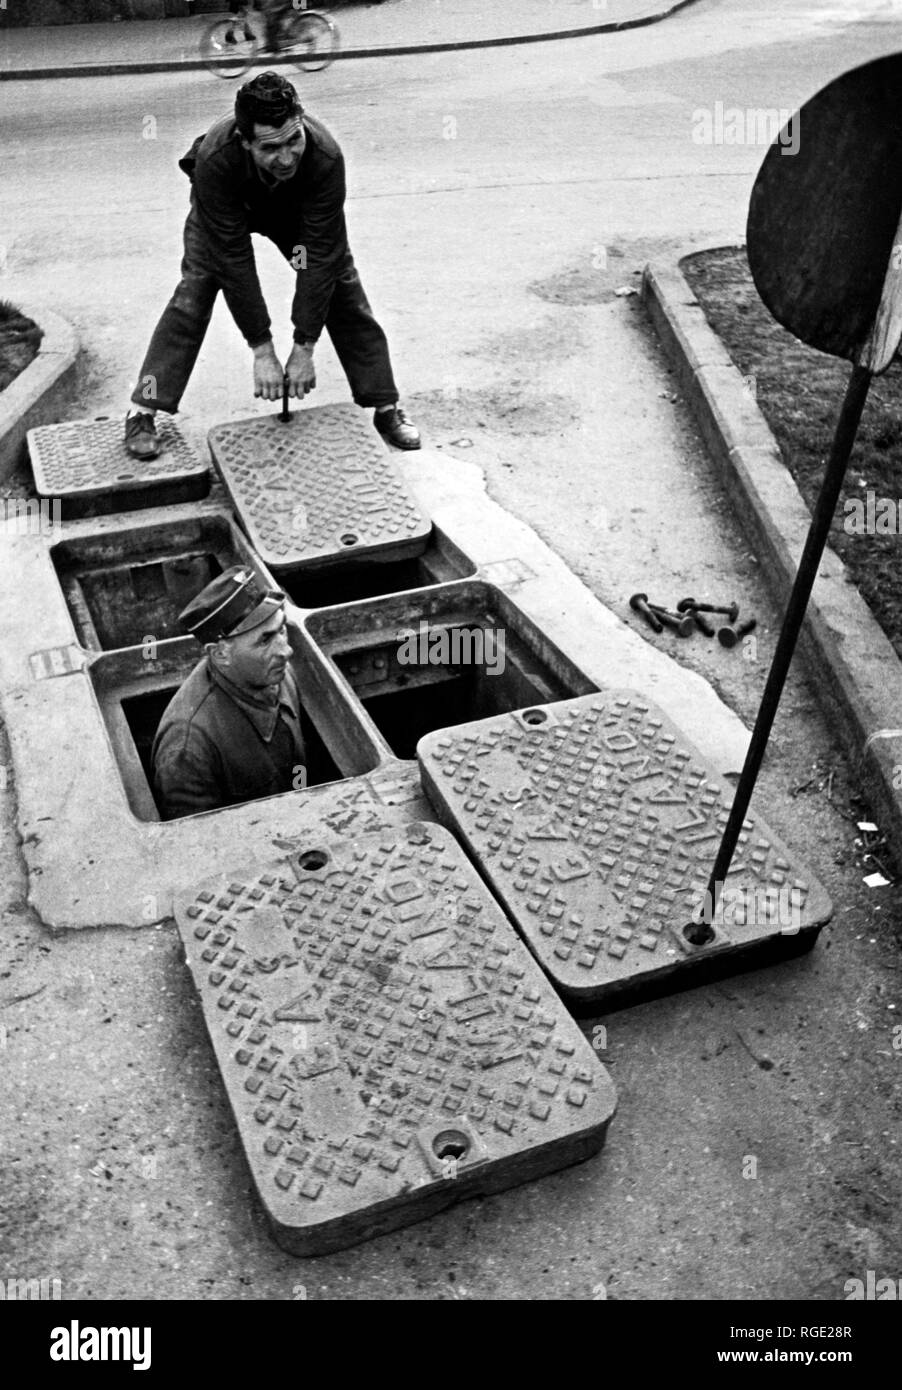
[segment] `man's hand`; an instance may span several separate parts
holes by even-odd
[[[269,400],[281,400],[283,392],[283,369],[276,355],[271,341],[254,348],[254,396]]]
[[[313,345],[295,343],[286,364],[285,371],[288,381],[288,395],[302,399],[306,393],[314,388],[316,384],[315,368],[313,362]]]

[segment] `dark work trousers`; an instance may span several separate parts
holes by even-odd
[[[181,279],[154,332],[131,399],[136,406],[155,407],[172,414],[177,411],[207,331],[220,285],[212,268],[212,259],[203,230],[192,208],[185,225]],[[354,401],[363,408],[394,405],[398,400],[385,334],[373,315],[349,250],[336,279],[325,326],[349,382]]]

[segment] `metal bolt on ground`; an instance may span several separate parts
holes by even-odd
[[[643,616],[652,630],[659,634],[663,631],[664,625],[657,614],[653,611],[648,602],[648,597],[646,593],[635,593],[629,600],[630,608]]]
[[[723,614],[727,616],[730,622],[735,622],[740,610],[738,604],[734,601],[727,606],[721,606],[704,603],[700,603],[693,599],[686,598],[681,600],[677,606],[678,611],[687,611],[691,610],[695,612]]]
[[[735,647],[742,638],[752,632],[757,626],[757,619],[753,617],[734,627],[727,625],[721,626],[717,631],[718,640],[722,646],[728,649]]]
[[[651,604],[650,608],[662,623],[682,637],[687,637],[691,635],[695,627],[693,616],[673,612],[662,606]]]

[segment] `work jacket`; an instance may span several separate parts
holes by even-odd
[[[336,278],[350,255],[344,214],[345,176],[343,155],[336,141],[319,121],[304,113],[306,147],[292,179],[270,183],[244,147],[233,117],[225,117],[196,139],[179,164],[192,180],[191,216],[197,219],[208,242],[212,273],[218,281],[236,325],[252,348],[271,339],[271,322],[261,290],[251,242],[252,231],[272,239],[297,271],[297,284],[292,309],[295,342],[316,342],[324,326]]]
[[[305,784],[305,777],[298,776],[306,763],[297,684],[289,666],[280,688],[278,706],[249,699],[204,657],[189,675],[164,712],[152,749],[154,793],[162,819],[166,820],[279,794]]]

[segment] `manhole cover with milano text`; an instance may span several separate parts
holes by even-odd
[[[693,912],[702,908],[708,879],[732,799],[732,791],[658,707],[631,690],[602,692],[431,733],[417,744],[424,788],[438,811],[466,841],[487,879],[554,982],[569,995],[592,1002],[709,966],[714,955],[747,959],[756,949],[792,953],[811,944],[833,909],[824,888],[758,816],[747,818],[714,921],[692,925]]]
[[[176,903],[176,918],[255,1184],[280,1245],[298,1255],[322,1254],[413,1222],[470,1195],[497,1191],[588,1157],[601,1147],[615,1104],[615,1089],[592,1049],[448,832],[433,824],[415,822],[348,841],[316,843],[283,863],[202,883]]]
[[[355,406],[330,405],[293,411],[284,423],[278,413],[222,424],[209,431],[209,446],[239,515],[264,562],[284,571],[373,556],[402,559],[424,550],[432,525],[406,486],[393,458],[372,425],[371,418]]]

